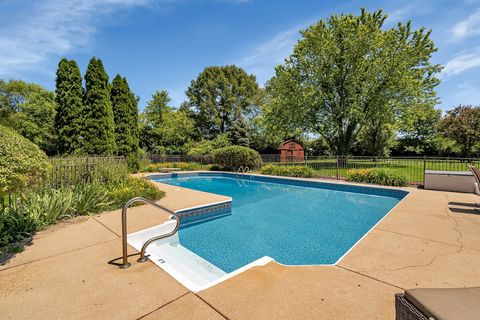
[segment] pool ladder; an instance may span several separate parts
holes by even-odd
[[[138,202],[151,205],[156,208],[162,210],[166,211],[170,213],[169,219],[173,219],[177,221],[174,229],[171,232],[157,236],[151,238],[144,243],[141,249],[140,256],[136,261],[141,263],[145,262],[149,259],[145,256],[145,252],[147,248],[152,242],[169,237],[173,235],[178,231],[180,224],[180,220],[174,211],[147,199],[142,197],[135,197],[126,202],[122,209],[122,255],[123,257],[122,264],[119,265],[119,268],[124,269],[130,267],[131,264],[128,262],[127,245],[127,212],[129,207],[133,204]]]
[[[237,169],[236,176],[236,180],[240,187],[247,187],[248,185],[248,183],[244,181],[245,177],[245,173],[249,172],[250,170],[251,169],[247,166],[241,166]],[[241,178],[243,179],[239,179],[239,177]]]

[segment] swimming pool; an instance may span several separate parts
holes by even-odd
[[[181,227],[179,234],[180,244],[225,272],[231,272],[264,256],[269,256],[279,263],[287,265],[307,265],[334,264],[394,207],[408,192],[400,190],[383,188],[360,187],[341,184],[315,182],[290,179],[281,179],[250,175],[242,175],[240,179],[234,174],[214,174],[205,173],[188,176],[174,174],[163,178],[154,176],[152,180],[167,184],[233,197],[231,213],[220,218]]]

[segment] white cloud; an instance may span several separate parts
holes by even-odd
[[[443,78],[456,75],[461,73],[467,70],[475,68],[480,67],[480,48],[476,48],[475,50],[468,52],[464,52],[458,55],[446,63],[442,71],[441,76]]]
[[[265,83],[274,73],[274,67],[279,64],[280,64],[291,54],[296,43],[300,37],[299,31],[305,29],[309,24],[303,24],[285,31],[278,33],[268,40],[255,46],[249,53],[241,58],[238,63],[241,66],[257,76],[257,81],[261,84]]]
[[[100,19],[117,9],[139,6],[146,6],[151,0],[67,0],[63,1],[47,0],[33,2],[23,10],[18,10],[14,19],[10,19],[11,23],[0,29],[0,77],[15,77],[19,71],[33,69],[42,70],[42,64],[51,56],[61,56],[75,49],[79,49],[90,44],[92,37],[96,31],[96,26],[100,23]]]
[[[404,22],[408,21],[411,17],[413,10],[414,12],[417,8],[418,10],[417,5],[418,4],[412,3],[408,5],[400,8],[398,8],[390,12],[385,12],[388,16],[386,20],[386,25],[400,22]]]
[[[455,40],[460,40],[470,36],[480,35],[480,9],[477,9],[476,11],[463,20],[454,25],[451,31]]]

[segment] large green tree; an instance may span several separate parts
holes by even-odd
[[[114,120],[112,106],[110,99],[110,88],[108,76],[105,71],[101,60],[94,57],[89,61],[85,77],[84,113],[83,117],[84,121],[82,148],[84,153],[98,155],[110,155],[114,153],[116,149],[114,133]]]
[[[441,120],[440,129],[444,136],[457,142],[458,146],[461,151],[463,157],[471,157],[473,151],[475,146],[480,143],[480,106],[463,106],[461,105],[448,111],[445,117]]]
[[[48,154],[54,154],[56,150],[54,125],[55,111],[55,97],[54,93],[47,90],[37,84],[29,83],[19,80],[13,80],[6,82],[0,79],[0,124],[7,126],[12,128],[29,140],[36,144]]]
[[[169,105],[171,100],[166,91],[162,90],[154,93],[151,100],[147,102],[144,112],[141,116],[140,124],[141,146],[151,152],[162,154],[176,154],[186,152],[187,145],[191,140],[195,126],[193,121],[185,108],[176,110]]]
[[[333,152],[340,155],[348,154],[356,141],[359,134],[373,119],[380,118],[387,123],[394,123],[396,111],[421,105],[435,105],[437,98],[434,89],[440,81],[434,75],[442,69],[429,61],[436,49],[430,37],[430,32],[424,29],[412,30],[410,23],[400,24],[396,27],[388,29],[384,28],[384,23],[387,16],[380,11],[369,13],[362,8],[361,15],[335,15],[312,26],[301,32],[302,37],[295,47],[293,53],[284,64],[276,67],[276,74],[267,85],[269,99],[265,109],[267,117],[272,121],[291,130],[300,128],[306,132],[317,133],[323,137]]]
[[[229,66],[213,66],[205,68],[191,84],[186,93],[189,100],[189,104],[192,109],[197,128],[201,136],[207,138],[215,138],[217,135],[227,133],[237,120],[242,119],[250,113],[257,105],[256,101],[259,95],[260,90],[254,75],[250,75],[240,68],[233,65]]]
[[[56,80],[55,101],[56,105],[55,128],[57,136],[57,151],[61,154],[68,154],[81,153],[81,148],[83,124],[83,119],[82,112],[83,108],[82,99],[83,92],[82,85],[82,77],[77,64],[74,60],[69,60],[64,58],[60,60],[56,75]]]
[[[111,95],[112,107],[114,116],[115,128],[115,140],[117,149],[116,153],[125,157],[130,168],[135,171],[139,169],[139,162],[138,153],[139,145],[138,122],[138,112],[137,99],[130,89],[126,79],[117,74],[112,82]]]

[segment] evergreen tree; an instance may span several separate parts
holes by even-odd
[[[125,157],[126,158],[130,168],[134,171],[139,170],[138,149],[139,142],[138,137],[138,114],[137,101],[133,93],[131,92],[126,79],[117,74],[117,75],[112,82],[111,97],[115,126],[115,140],[117,148],[117,154]]]
[[[61,154],[69,154],[81,152],[82,125],[82,96],[83,92],[82,85],[82,77],[76,61],[64,59],[59,62],[56,77],[55,103],[56,105],[55,128],[57,136],[57,151]]]
[[[250,142],[249,139],[249,130],[248,125],[243,117],[242,117],[235,122],[231,128],[228,133],[228,136],[232,144],[237,145],[245,146],[248,147]]]
[[[112,107],[110,99],[110,87],[107,74],[100,59],[93,57],[90,61],[88,65],[85,77],[84,115],[83,145],[83,151],[88,154],[101,155],[110,155],[114,153],[116,149],[114,133],[114,120]]]

